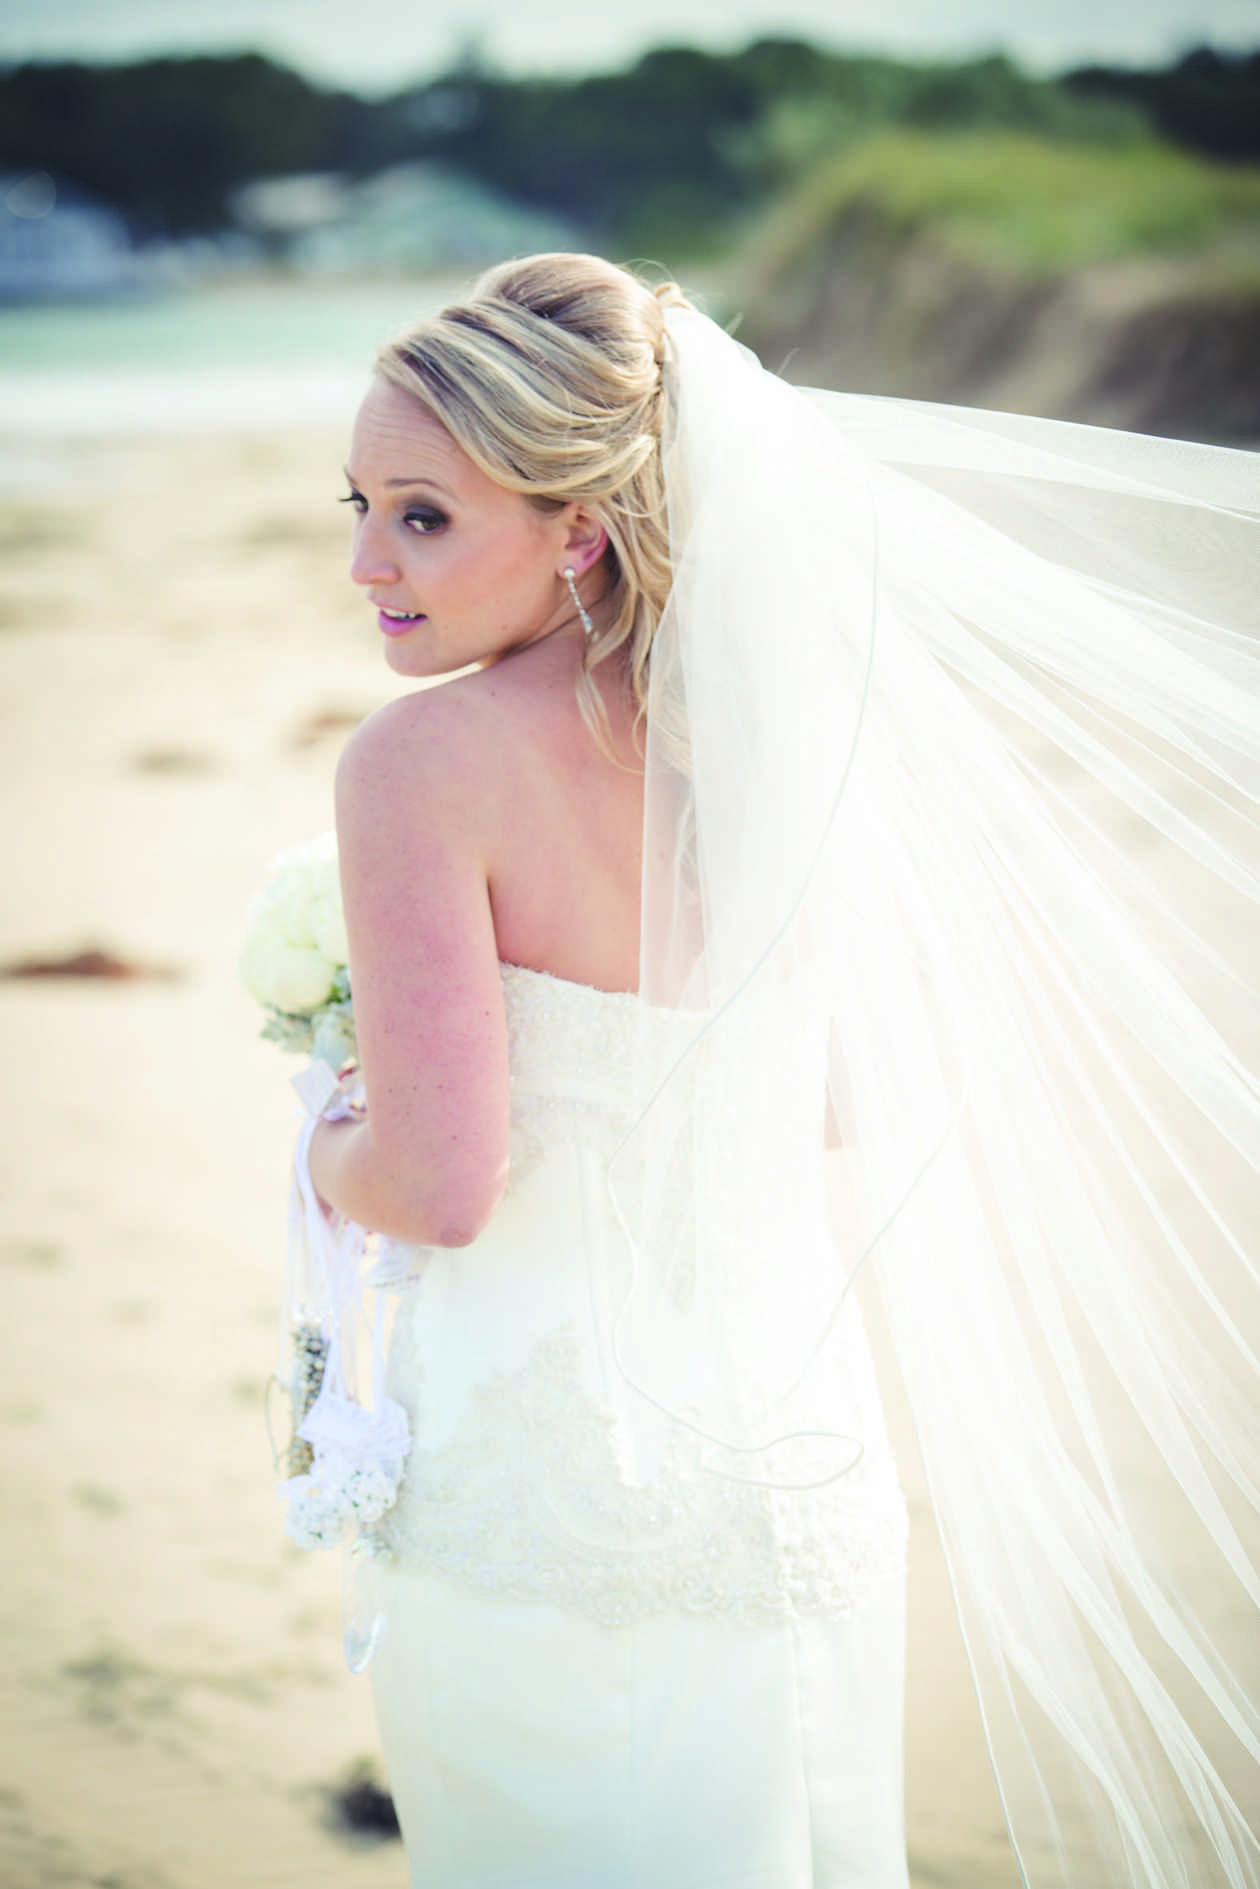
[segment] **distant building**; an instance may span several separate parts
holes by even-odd
[[[130,287],[137,276],[126,222],[118,213],[75,188],[41,172],[0,174],[0,301],[49,300],[98,296]]]
[[[580,233],[564,219],[516,203],[449,167],[432,162],[395,166],[361,182],[321,174],[259,181],[238,192],[232,208],[241,227],[266,241],[302,270],[325,275],[380,274],[477,266],[513,253],[580,246]]]

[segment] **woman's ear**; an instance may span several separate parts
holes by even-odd
[[[584,507],[575,505],[568,518],[564,541],[564,563],[573,568],[577,576],[581,576],[598,562],[608,547],[608,535],[606,529],[594,515]]]

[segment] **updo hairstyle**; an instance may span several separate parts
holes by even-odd
[[[593,612],[597,630],[586,639],[577,693],[581,712],[601,743],[608,745],[608,721],[590,671],[614,652],[623,651],[638,714],[646,707],[650,649],[671,582],[661,449],[665,306],[690,306],[673,282],[652,289],[632,274],[592,255],[549,253],[495,266],[482,275],[466,301],[449,306],[380,349],[376,373],[427,406],[482,472],[548,514],[579,500],[607,530],[609,590]]]

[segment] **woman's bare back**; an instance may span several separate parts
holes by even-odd
[[[507,961],[614,992],[637,989],[643,778],[636,761],[631,704],[608,678],[601,686],[622,766],[605,754],[582,718],[576,695],[582,643],[565,634],[516,650],[494,665],[401,698],[369,718],[349,741],[338,768],[337,818],[361,1068],[369,1105],[361,1134],[340,1136],[341,1155],[328,1147],[331,1128],[314,1142],[314,1181],[347,1217],[417,1244],[462,1246],[484,1227],[503,1190],[509,1155],[509,1057],[497,963]]]
[[[489,774],[496,829],[490,845],[489,891],[500,959],[608,990],[635,990],[638,984],[643,795],[642,763],[636,746],[633,706],[614,659],[596,677],[609,721],[617,762],[601,749],[581,713],[576,696],[577,651],[571,639],[558,639],[523,650],[460,684],[481,694],[486,740],[476,763]]]

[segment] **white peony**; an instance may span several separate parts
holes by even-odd
[[[334,999],[344,1003],[348,997],[346,974],[348,948],[340,891],[335,835],[328,833],[311,842],[287,849],[274,860],[266,882],[249,904],[249,928],[239,967],[244,985],[257,1000],[282,1018],[309,1019]],[[340,1027],[343,1035],[353,1027],[347,1018]]]
[[[310,919],[314,946],[322,956],[335,966],[345,965],[348,961],[348,943],[339,885],[330,892],[325,892],[310,908]]]
[[[264,932],[255,932],[248,938],[240,960],[240,975],[247,990],[261,1003],[291,1014],[309,1014],[327,1001],[332,994],[336,967],[317,950],[271,937]]]

